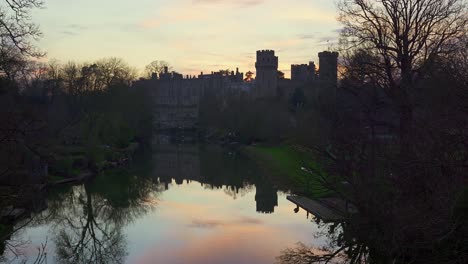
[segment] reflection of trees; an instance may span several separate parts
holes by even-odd
[[[92,183],[87,183],[81,186],[76,186],[65,192],[56,194],[56,197],[49,202],[50,210],[49,221],[52,221],[54,240],[56,247],[56,257],[58,262],[63,263],[123,263],[126,255],[126,241],[122,229],[126,225],[147,212],[153,208],[152,200],[157,186],[147,179],[130,175],[125,171],[118,170],[106,175],[100,175]]]
[[[164,184],[166,191],[174,178],[177,185],[182,184],[186,179],[188,183],[193,180],[200,182],[205,189],[216,189],[223,190],[225,194],[235,199],[244,195],[256,189],[256,193],[255,198],[257,206],[257,212],[266,213],[274,213],[274,207],[278,205],[277,189],[266,179],[262,175],[255,162],[241,155],[233,153],[228,153],[226,150],[219,147],[210,145],[199,147],[192,145],[160,145],[155,155],[156,173],[160,182]]]
[[[230,155],[223,149],[217,146],[208,145],[199,147],[195,145],[159,145],[154,157],[155,171],[160,183],[164,184],[166,191],[169,187],[169,183],[174,179],[177,185],[183,184],[185,179],[187,182],[194,181],[200,182],[206,189],[221,189],[228,195],[236,199],[239,195],[242,196],[254,189],[249,183],[254,182],[254,178],[257,176],[256,169],[253,163],[247,159],[238,155]]]
[[[250,184],[255,182],[255,177],[258,176],[256,167],[254,163],[241,155],[229,154],[225,150],[218,147],[210,146],[206,146],[199,151],[200,165],[200,173],[202,176],[202,181],[207,187],[212,189],[217,188],[223,188],[225,193],[235,199],[239,196],[242,196],[253,190],[253,185]]]
[[[378,259],[376,258],[371,260],[370,256],[369,247],[359,239],[359,235],[354,232],[349,224],[343,222],[331,223],[321,223],[317,219],[317,223],[322,230],[315,236],[320,237],[327,237],[327,243],[325,246],[317,247],[311,247],[299,242],[294,248],[288,248],[282,251],[280,256],[277,257],[277,263],[280,264],[331,263],[375,263],[368,261],[378,261],[376,263],[384,263],[382,259]]]
[[[65,201],[65,206],[54,220],[55,239],[57,259],[60,263],[123,263],[126,254],[125,249],[125,240],[122,234],[122,225],[119,220],[111,218],[111,209],[104,198],[93,194],[89,191],[89,187],[85,186],[81,186],[72,189],[70,200]]]
[[[56,250],[55,254],[58,263],[123,263],[126,255],[126,242],[122,230],[125,226],[154,208],[159,186],[146,177],[136,175],[148,176],[152,169],[151,159],[140,155],[135,157],[131,168],[108,171],[98,176],[90,182],[80,186],[67,186],[49,190],[47,200],[48,208],[45,212],[45,197],[41,195],[35,196],[31,199],[33,203],[30,207],[36,212],[43,212],[19,223],[4,232],[11,235],[6,236],[7,241],[0,245],[0,263],[12,260],[21,263],[42,263],[47,261],[47,252],[46,247],[48,239],[54,242]],[[50,225],[51,234],[47,236],[38,251],[37,257],[26,256],[25,252],[31,248],[31,241],[24,240],[22,231],[24,227],[36,227]],[[5,256],[1,255],[5,249]]]

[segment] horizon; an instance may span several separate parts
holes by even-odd
[[[326,50],[337,41],[340,25],[336,19],[337,15],[335,1],[317,0],[312,1],[298,0],[293,4],[275,0],[155,0],[141,0],[135,3],[104,0],[97,3],[90,0],[79,1],[47,0],[44,9],[36,10],[33,14],[33,20],[39,24],[43,35],[38,42],[38,47],[47,53],[43,60],[47,61],[55,59],[63,63],[70,61],[85,63],[108,57],[120,57],[141,73],[152,60],[166,60],[174,70],[185,75],[192,75],[224,69],[234,70],[238,67],[240,72],[255,71],[255,55],[257,50],[273,49],[279,58],[279,70],[285,73],[285,77],[290,77],[290,65],[307,63],[312,60],[318,64],[318,52]],[[73,13],[65,12],[73,8]]]

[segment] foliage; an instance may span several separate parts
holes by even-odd
[[[222,99],[212,95],[208,94],[201,99],[200,106],[200,122],[202,127],[212,127],[235,133],[240,141],[244,143],[249,143],[259,141],[274,143],[278,143],[286,139],[287,133],[290,126],[289,116],[287,108],[282,101],[276,99],[260,101],[253,101],[249,100],[243,95],[237,96],[233,96]]]

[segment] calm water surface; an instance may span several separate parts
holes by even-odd
[[[316,224],[307,219],[304,212],[294,213],[295,206],[286,199],[286,193],[277,186],[272,186],[266,178],[256,167],[252,161],[216,147],[202,146],[184,146],[166,145],[157,147],[157,152],[137,158],[130,169],[108,172],[85,184],[51,191],[46,199],[47,209],[34,217],[32,222],[13,236],[12,240],[18,243],[23,242],[20,251],[29,257],[30,264],[37,253],[37,247],[47,242],[47,263],[163,263],[168,264],[203,263],[258,264],[273,263],[282,250],[294,246],[298,242],[316,246],[324,243],[314,236],[319,230]]]

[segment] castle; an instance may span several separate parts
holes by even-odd
[[[262,100],[282,97],[287,99],[293,93],[295,88],[305,86],[315,90],[315,94],[319,97],[324,93],[329,94],[335,94],[337,82],[338,53],[326,51],[319,53],[319,70],[317,71],[314,61],[307,64],[291,65],[291,79],[279,79],[278,74],[278,58],[273,50],[259,50],[256,54],[256,79],[246,78],[244,81],[244,74],[239,72],[238,67],[235,71],[229,72],[223,71],[206,74],[202,72],[197,76],[187,76],[174,72],[169,72],[167,66],[159,76],[155,73],[151,79],[138,81],[135,85],[145,87],[154,102],[154,127],[158,130],[185,129],[193,129],[198,127],[199,107],[200,99],[205,96],[213,96],[221,99],[244,95],[247,100]]]

